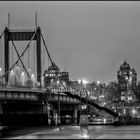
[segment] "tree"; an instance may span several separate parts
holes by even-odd
[[[107,88],[108,92],[107,98],[112,101],[119,100],[120,94],[118,83],[116,81],[112,81],[108,84]]]
[[[111,108],[113,105],[114,104],[117,110],[117,108],[118,104],[120,100],[119,101],[120,97],[120,91],[118,83],[116,81],[112,81],[108,84],[107,88],[108,92],[106,99],[107,98],[109,102],[108,103],[108,107],[110,105]]]
[[[140,103],[140,81],[138,81],[137,88],[138,89],[134,92]]]

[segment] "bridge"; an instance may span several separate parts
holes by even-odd
[[[0,37],[1,41],[4,40],[4,44],[3,49],[1,45],[1,50],[5,51],[0,54],[4,54],[4,59],[1,56],[1,60],[4,60],[4,64],[2,67],[2,61],[1,63],[0,74],[0,121],[1,125],[13,125],[18,124],[23,125],[28,124],[32,124],[50,125],[50,123],[54,123],[56,126],[59,122],[60,117],[61,119],[61,123],[66,123],[66,117],[68,117],[71,123],[77,123],[79,119],[81,107],[80,109],[80,102],[91,105],[98,109],[107,112],[115,117],[119,115],[112,110],[108,108],[100,106],[92,100],[80,96],[81,92],[81,89],[77,89],[69,90],[63,83],[59,78],[58,74],[56,72],[56,77],[60,82],[62,89],[60,89],[57,87],[45,87],[44,85],[42,67],[41,63],[45,64],[45,57],[42,58],[41,53],[47,52],[48,59],[53,66],[54,61],[52,59],[49,52],[44,38],[40,27],[36,25],[36,29],[11,29],[9,24],[8,27],[5,28]],[[28,43],[20,55],[19,51],[15,44],[16,41],[28,42]],[[35,61],[36,59],[36,63],[33,62],[33,69],[35,69],[35,64],[36,64],[36,74],[32,73],[29,62],[30,61],[30,54],[31,48],[35,50],[31,56],[33,56],[33,61]],[[13,53],[14,49],[17,56],[17,60],[13,63],[14,59],[13,60]],[[32,42],[36,41],[36,46],[31,47]],[[28,64],[25,65],[24,58],[28,61]],[[20,67],[22,67],[22,72],[20,72]],[[10,53],[12,56],[10,59]],[[9,60],[12,60],[11,64]],[[45,49],[43,51],[42,47]],[[40,44],[43,43],[43,45]]]

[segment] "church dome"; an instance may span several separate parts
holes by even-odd
[[[125,61],[124,62],[120,67],[122,69],[127,69],[125,68],[129,69],[130,69],[130,68],[129,64]]]
[[[56,70],[59,71],[59,68],[53,61],[52,66],[51,64],[48,68],[48,71],[52,70]]]

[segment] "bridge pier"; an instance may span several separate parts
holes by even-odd
[[[77,115],[78,116],[77,112],[78,114],[78,111],[76,107],[73,112],[73,123],[77,125],[77,117],[78,119]]]
[[[47,109],[48,121],[48,125],[51,125],[52,120],[51,119],[51,110],[50,105],[51,104],[47,103]]]
[[[53,124],[56,126],[57,126],[58,118],[58,112],[55,110],[53,110],[52,123]]]

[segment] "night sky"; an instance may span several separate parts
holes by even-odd
[[[131,67],[135,68],[135,69],[138,74],[138,81],[140,78],[140,1],[111,1],[102,1],[96,2],[92,1],[86,2],[87,1],[76,2],[72,1],[60,2],[54,1],[50,2],[28,1],[13,2],[7,1],[8,2],[0,1],[0,32],[2,32],[8,23],[8,11],[10,14],[10,28],[14,29],[19,28],[35,28],[35,12],[37,12],[38,18],[38,24],[41,28],[44,37],[49,51],[54,62],[59,66],[61,71],[65,70],[68,71],[72,80],[77,79],[82,79],[84,78],[91,82],[99,80],[102,82],[108,82],[117,79],[117,71],[124,60],[127,60]],[[23,48],[18,46],[27,46],[22,43],[14,43],[19,47],[20,54]],[[46,55],[45,60],[45,64],[44,69],[48,68],[48,59]],[[30,63],[33,64],[32,50],[30,56]],[[3,50],[1,47],[1,55]]]

